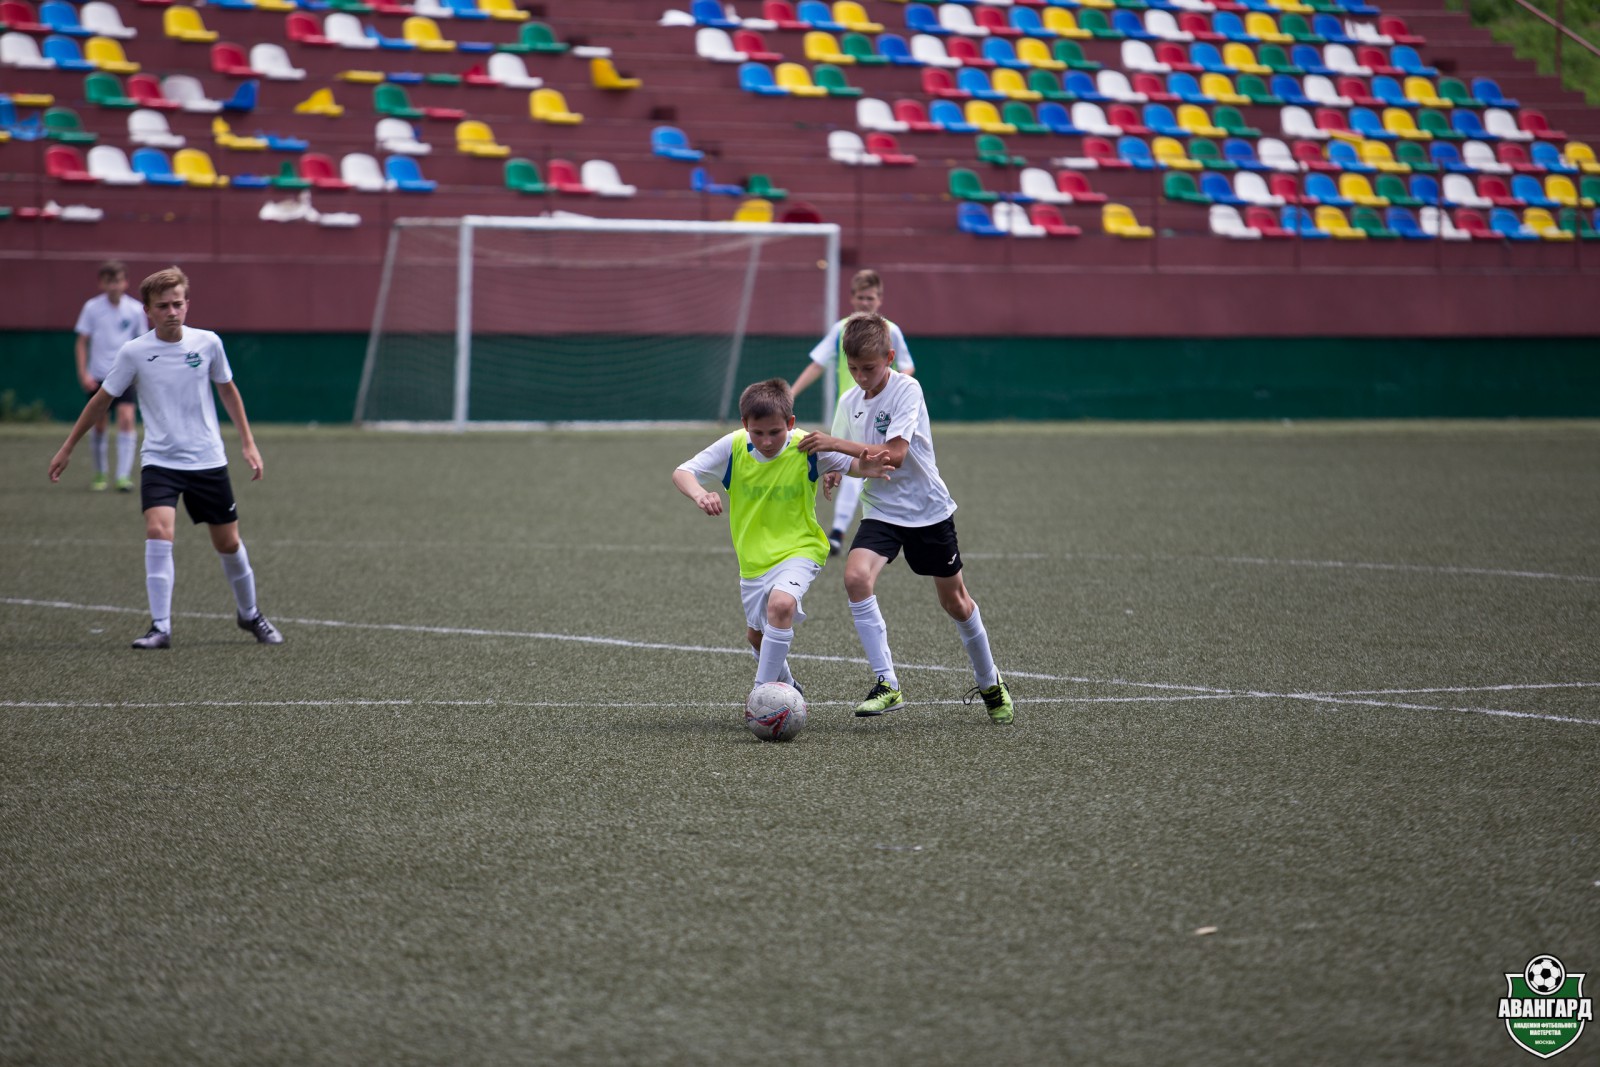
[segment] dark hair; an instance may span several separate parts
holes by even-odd
[[[780,377],[749,385],[740,396],[739,407],[741,419],[761,419],[776,415],[786,420],[793,417],[793,396],[788,382]]]
[[[125,264],[119,260],[107,260],[98,269],[98,278],[107,279],[125,276],[126,272]]]
[[[857,312],[847,318],[841,332],[841,347],[846,357],[867,357],[880,356],[888,359],[892,353],[892,340],[886,320],[874,313]]]

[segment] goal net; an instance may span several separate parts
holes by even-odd
[[[467,216],[457,219],[400,219],[391,230],[355,411],[356,423],[391,427],[442,428],[717,421],[736,419],[738,393],[748,382],[776,376],[794,380],[814,343],[837,318],[839,228],[831,224],[754,224],[546,217]]]

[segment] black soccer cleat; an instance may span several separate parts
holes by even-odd
[[[237,618],[237,624],[239,628],[252,633],[259,643],[271,645],[283,644],[284,636],[258,611],[252,619],[246,619],[241,616]]]
[[[131,644],[131,648],[139,650],[168,649],[172,646],[170,633],[159,630],[152,621],[150,629],[144,636],[134,640]]]
[[[829,553],[830,557],[838,555],[843,549],[843,531],[834,530],[828,535]]]

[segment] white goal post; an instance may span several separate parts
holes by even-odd
[[[814,344],[838,318],[840,229],[837,225],[601,219],[578,216],[502,217],[471,216],[396,219],[390,231],[354,413],[357,424],[386,428],[453,429],[708,422],[735,419],[738,391],[744,383],[776,376],[794,380]],[[814,406],[829,419],[835,383],[830,362],[827,379]]]

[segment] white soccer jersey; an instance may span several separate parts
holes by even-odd
[[[696,475],[697,481],[704,486],[708,481],[721,483],[729,470],[735,433],[728,433],[694,456],[680,464],[678,468],[687,470]],[[840,453],[825,452],[817,454],[818,472],[825,473],[836,470],[846,474],[854,461],[853,457]],[[747,445],[752,457],[758,464],[770,461],[752,446]],[[790,432],[790,441],[796,441],[808,432],[797,428]]]
[[[142,452],[142,465],[184,470],[208,470],[226,466],[227,459],[219,427],[212,384],[230,382],[233,376],[220,339],[214,332],[185,326],[181,342],[162,342],[153,330],[123,345],[102,387],[113,396],[120,396],[130,385],[136,387],[145,430]]]
[[[840,332],[846,320],[841,319],[811,351],[809,357],[811,362],[825,366],[839,357]],[[911,373],[915,373],[915,365],[908,344],[899,326],[891,321],[887,320],[889,325],[894,354],[893,368],[899,371]]]
[[[957,507],[938,472],[931,435],[931,424],[920,382],[905,374],[890,374],[882,391],[869,400],[858,385],[839,398],[832,435],[877,448],[896,438],[906,439],[910,446],[903,466],[891,473],[888,481],[873,479],[866,480],[864,517],[902,526],[921,527],[938,523],[950,517]]]
[[[87,373],[102,382],[109,373],[120,347],[149,330],[143,306],[135,299],[124,294],[118,305],[113,306],[107,296],[103,293],[87,301],[80,312],[75,328],[77,334],[88,338]]]

